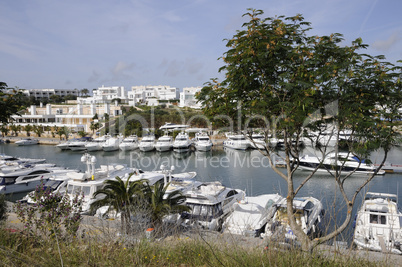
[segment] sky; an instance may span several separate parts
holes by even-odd
[[[360,36],[369,47],[366,52],[372,55],[384,55],[389,62],[395,63],[402,58],[402,1],[397,0],[214,0],[55,0],[12,0],[0,2],[0,81],[7,83],[9,87],[16,87],[26,89],[44,88],[67,89],[93,89],[102,86],[124,86],[126,90],[131,90],[131,86],[146,85],[166,85],[181,88],[195,86],[202,86],[212,78],[223,78],[223,74],[218,72],[223,63],[219,58],[227,51],[225,39],[233,37],[246,20],[242,16],[250,8],[264,10],[264,17],[304,15],[305,21],[311,22],[311,35],[328,35],[332,33],[340,33],[344,35],[344,45],[350,45],[352,41]]]

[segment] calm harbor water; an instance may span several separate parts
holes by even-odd
[[[122,151],[108,152],[101,151],[90,153],[97,157],[97,166],[105,164],[119,163],[149,171],[158,170],[162,164],[169,167],[175,165],[175,172],[190,171],[197,171],[196,179],[200,181],[221,181],[225,186],[246,190],[246,194],[252,196],[270,193],[278,193],[286,197],[287,191],[287,186],[285,181],[269,167],[268,160],[256,150],[240,151],[215,147],[211,152],[191,152],[184,154],[179,154],[172,152],[140,152],[139,150],[123,152]],[[325,174],[315,175],[303,188],[297,196],[313,196],[322,201],[326,211],[326,219],[330,221],[327,225],[334,225],[333,221],[340,221],[345,217],[344,205],[341,195],[332,177]],[[84,152],[62,151],[52,145],[17,146],[13,144],[0,144],[0,153],[18,157],[45,158],[48,163],[53,163],[67,168],[85,170],[85,165],[79,161]],[[402,174],[386,174],[382,176],[376,176],[372,182],[363,189],[355,205],[355,211],[360,206],[363,193],[367,191],[398,194],[400,203],[402,203]],[[346,193],[351,196],[359,185],[368,177],[364,176],[354,175],[345,184]],[[397,164],[402,164],[402,147],[396,147],[389,154],[387,162]],[[299,184],[308,174],[308,172],[298,171],[294,183]],[[382,153],[378,152],[372,155],[372,161],[379,163]],[[305,153],[311,154],[311,149],[305,149]],[[14,196],[14,200],[24,196],[22,195]]]

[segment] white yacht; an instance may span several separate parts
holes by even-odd
[[[69,143],[68,148],[73,151],[82,151],[86,150],[86,149],[85,145],[93,139],[89,137],[82,137],[78,139]]]
[[[265,195],[247,197],[234,205],[234,210],[225,221],[223,225],[224,232],[233,234],[249,236],[258,237],[265,232],[265,228],[267,223],[271,220],[273,215],[276,210],[273,205],[278,203],[284,198],[278,194],[263,194]]]
[[[180,132],[176,137],[174,142],[173,143],[173,151],[178,153],[187,152],[189,151],[192,144],[191,139],[190,141],[189,135],[185,132]]]
[[[368,192],[357,214],[353,239],[354,244],[360,249],[364,249],[388,253],[389,252],[401,255],[402,253],[402,213],[397,203],[397,195],[391,194],[378,193]]]
[[[155,136],[153,135],[147,135],[149,136],[144,136],[138,146],[140,150],[141,151],[145,152],[154,150],[155,148]]]
[[[35,164],[42,163],[46,161],[46,159],[39,159],[25,158],[15,157],[7,155],[1,154],[0,157],[0,165],[20,164]]]
[[[54,175],[51,176],[48,181],[44,183],[43,188],[45,190],[49,190],[54,194],[58,194],[62,195],[66,193],[68,181],[71,180],[71,175],[66,175],[69,173],[73,173],[75,170],[71,170],[71,171],[64,174]],[[26,202],[32,204],[36,202],[32,199],[34,192],[34,191],[29,192],[24,198],[22,198],[21,202]],[[79,170],[77,170],[74,172],[79,172]]]
[[[31,168],[20,169],[13,171],[4,173],[0,173],[0,193],[5,194],[17,193],[30,191],[34,190],[37,186],[43,182],[45,182],[53,175],[65,174],[72,171],[61,167],[51,166],[35,166]]]
[[[210,230],[221,230],[224,220],[233,210],[233,205],[237,202],[245,198],[245,192],[241,190],[229,188],[224,186],[218,182],[211,182],[207,183],[203,183],[196,187],[185,191],[186,201],[186,205],[191,206],[191,211],[181,213],[181,220],[184,225],[197,225]]]
[[[194,145],[197,151],[210,151],[213,145],[213,144],[208,135],[208,134],[199,132],[201,133],[196,133],[194,140]]]
[[[101,196],[94,197],[94,193],[98,190],[104,187],[104,181],[110,179],[115,179],[116,176],[123,177],[127,176],[135,171],[135,169],[127,167],[123,165],[117,164],[105,165],[101,165],[100,168],[95,168],[96,161],[96,157],[86,153],[81,157],[81,162],[85,163],[87,167],[85,173],[71,172],[66,174],[72,179],[68,181],[66,194],[67,194],[71,201],[77,196],[82,197],[83,202],[82,211],[84,213],[88,213],[90,210],[90,205],[96,200],[101,198]]]
[[[223,142],[223,146],[226,147],[238,150],[246,150],[250,147],[250,143],[245,137],[243,134],[234,134],[228,133],[230,134],[226,134],[227,139]]]
[[[345,152],[340,152],[338,153],[332,152],[323,158],[321,157],[305,155],[300,158],[299,169],[311,171],[318,167],[317,172],[322,172],[326,173],[329,172],[334,172],[337,170],[345,174],[351,173],[360,174],[373,174],[378,168],[372,164],[368,164],[355,155],[351,153]],[[378,170],[377,175],[384,175],[386,171],[382,170]]]
[[[131,135],[123,139],[119,146],[120,150],[125,151],[134,150],[138,148],[138,139],[137,135]]]
[[[112,137],[108,138],[104,144],[102,146],[103,151],[107,151],[106,152],[119,150],[119,146],[122,140],[122,136],[115,136],[117,137]]]
[[[297,224],[300,225],[304,233],[308,235],[317,235],[319,232],[319,224],[323,218],[324,212],[323,205],[318,199],[311,197],[296,197],[293,201],[293,206]],[[265,232],[260,235],[267,237],[272,241],[274,240],[283,243],[296,242],[297,238],[290,227],[287,212],[287,199],[283,198],[279,203],[274,204],[275,212],[271,220],[267,224],[265,228]]]
[[[103,135],[103,136],[96,138],[89,142],[85,144],[85,149],[89,152],[95,151],[99,151],[103,150],[103,146],[106,142],[111,136],[109,135]]]
[[[34,145],[39,144],[39,143],[38,139],[26,138],[15,142],[15,144],[19,146],[23,146]]]
[[[157,143],[156,141],[155,148],[156,150],[161,152],[168,151],[172,150],[173,144],[173,137],[165,134],[165,135],[162,136],[158,138]]]

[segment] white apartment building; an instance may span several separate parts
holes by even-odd
[[[202,88],[203,87],[185,87],[181,93],[180,94],[180,101],[179,105],[180,107],[184,107],[197,108],[197,109],[201,108],[201,104],[199,103],[197,103],[197,99],[195,97],[196,93],[200,92]]]
[[[28,96],[34,96],[36,100],[47,99],[49,98],[53,95],[57,95],[63,97],[64,97],[68,95],[78,96],[80,92],[80,90],[76,89],[22,89],[21,91]]]
[[[28,124],[55,127],[67,127],[76,132],[81,131],[90,132],[90,126],[93,118],[97,113],[100,120],[106,112],[111,118],[122,114],[121,106],[112,105],[108,103],[100,104],[95,104],[85,105],[81,104],[73,105],[57,105],[47,104],[46,107],[33,105],[24,112],[19,115],[12,115],[11,117],[15,125],[20,125],[24,126]]]
[[[174,100],[179,98],[179,88],[175,87],[158,85],[160,86],[132,86],[132,90],[128,92],[129,105],[135,105],[139,103],[150,105],[157,105],[159,100]]]
[[[112,102],[112,100],[116,99],[120,99],[122,103],[126,103],[128,99],[126,91],[124,90],[124,86],[106,86],[102,85],[102,86],[95,90],[93,90],[93,96],[91,97],[78,97],[77,99],[77,103],[84,104],[97,104],[108,103]]]

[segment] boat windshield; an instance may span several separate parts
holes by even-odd
[[[191,208],[191,212],[184,212],[181,216],[185,219],[195,219],[205,221],[212,221],[212,219],[220,217],[223,213],[221,203],[218,203],[214,205],[205,205],[189,203],[187,205]]]
[[[44,184],[44,187],[53,189],[54,190],[58,188],[58,187],[63,181],[50,180],[48,181]]]
[[[245,140],[245,137],[232,137],[231,139],[236,141],[240,141]]]
[[[89,196],[91,191],[91,187],[89,186],[72,185],[68,185],[67,192],[68,194],[73,195],[78,195],[83,194],[85,196]]]
[[[201,137],[200,136],[199,141],[209,141],[209,138],[207,137]]]
[[[184,137],[180,137],[175,140],[179,141],[184,141],[188,140]]]

